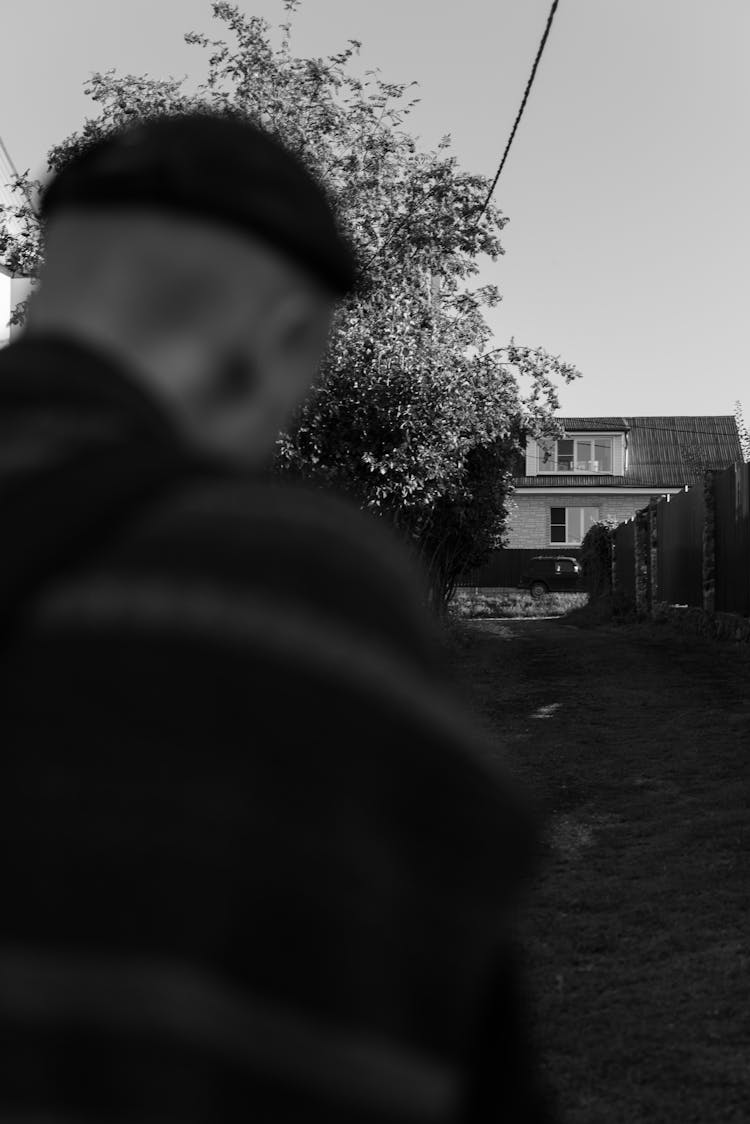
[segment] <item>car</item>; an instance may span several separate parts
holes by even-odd
[[[577,557],[565,555],[542,555],[532,557],[527,564],[519,580],[519,588],[528,589],[532,596],[537,599],[550,592],[582,592],[582,569]]]

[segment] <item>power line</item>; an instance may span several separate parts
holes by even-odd
[[[553,0],[545,29],[537,51],[536,56],[515,121],[499,166],[491,186],[477,217],[477,222],[480,220],[489,203],[504,167],[512,144],[526,106],[541,58],[544,51],[558,5],[559,0]]]
[[[489,203],[502,171],[526,105],[547,40],[558,4],[560,0],[553,0],[546,26],[541,40],[529,79],[527,83],[523,98],[500,164],[490,189],[477,215],[475,227],[479,222]],[[408,211],[392,228],[380,246],[376,248],[364,262],[365,270],[378,257],[392,240],[410,220],[413,212]],[[435,193],[437,185],[433,185],[428,194],[428,198]]]

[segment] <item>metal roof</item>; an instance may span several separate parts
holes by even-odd
[[[628,429],[628,421],[623,417],[600,417],[596,418],[588,417],[580,418],[562,417],[556,419],[567,431],[596,432],[622,432]]]
[[[737,425],[734,416],[647,416],[612,418],[558,418],[567,432],[627,432],[628,466],[625,476],[568,474],[552,475],[545,473],[543,478],[522,476],[515,479],[516,487],[572,488],[579,487],[642,487],[658,490],[663,487],[679,487],[699,481],[706,470],[720,470],[743,459]]]
[[[679,485],[699,481],[706,470],[719,470],[743,459],[740,440],[735,417],[730,416],[676,416],[636,417],[630,418],[628,479],[633,483],[640,479],[645,484],[659,483]]]

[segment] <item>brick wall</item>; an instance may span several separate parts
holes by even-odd
[[[560,490],[559,494],[514,494],[512,498],[513,505],[509,515],[507,546],[511,548],[526,548],[537,549],[550,547],[550,508],[555,507],[583,506],[599,508],[599,519],[611,519],[619,523],[632,517],[648,503],[648,494],[577,494]]]

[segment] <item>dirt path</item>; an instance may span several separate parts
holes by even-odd
[[[545,865],[527,909],[532,982],[536,995],[540,1041],[567,1120],[579,1124],[750,1121],[750,653],[652,628],[577,628],[565,621],[477,622],[469,627],[468,644],[455,661],[473,706],[497,732],[500,751],[536,795],[547,816]]]

